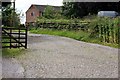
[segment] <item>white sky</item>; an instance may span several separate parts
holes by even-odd
[[[24,13],[24,17],[25,16],[25,11],[26,13],[27,9],[32,5],[30,4],[34,4],[47,5],[51,5],[58,6],[62,6],[62,1],[64,0],[16,0],[16,4],[14,5],[16,5],[16,9],[19,11],[17,12],[21,11],[19,12]],[[23,17],[22,21],[20,22],[25,23],[25,17],[24,18]]]

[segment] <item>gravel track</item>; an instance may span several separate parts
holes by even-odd
[[[20,66],[23,68],[19,67],[21,70],[20,69],[21,74],[18,76],[17,77],[32,78],[117,78],[118,76],[118,49],[113,48],[104,46],[101,45],[88,43],[75,40],[68,38],[63,37],[46,35],[36,34],[29,34],[28,41],[28,49],[21,55],[15,58],[18,61]],[[3,77],[7,77],[5,74],[7,74],[6,72]],[[8,77],[16,77],[11,75],[11,76]],[[4,72],[6,71],[2,71]],[[14,70],[13,72],[15,72]]]

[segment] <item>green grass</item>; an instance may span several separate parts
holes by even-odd
[[[72,38],[78,40],[84,40],[85,37],[86,39],[89,35],[89,34],[82,31],[77,32],[79,31],[76,32],[76,31],[60,30],[46,29],[36,29],[38,30],[33,29],[29,31],[32,33],[41,34],[45,34],[54,35],[67,37]]]
[[[82,31],[72,31],[64,30],[60,30],[46,29],[40,29],[34,30],[36,29],[31,29],[30,31],[31,33],[40,34],[45,34],[54,35],[67,37],[75,39],[81,41],[93,43],[101,44],[106,46],[115,47],[113,48],[118,48],[118,44],[106,43],[100,42],[100,39],[96,38],[91,38],[89,33]]]
[[[14,57],[19,55],[23,53],[24,50],[25,52],[25,49],[20,49],[16,48],[12,49],[14,48],[10,49],[2,49],[2,56],[5,57]]]
[[[19,55],[23,53],[24,50],[25,52],[25,49],[21,48],[10,48],[12,49],[7,48],[3,48],[2,51],[2,56],[5,57],[14,57]],[[2,46],[9,46],[11,44],[2,44]]]

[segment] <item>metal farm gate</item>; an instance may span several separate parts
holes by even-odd
[[[27,28],[2,28],[2,48],[11,48],[9,49],[14,48],[18,48],[22,47],[26,49],[27,49]]]

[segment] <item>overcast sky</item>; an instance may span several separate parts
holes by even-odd
[[[16,0],[16,9],[22,13],[24,13],[25,16],[25,13],[27,10],[31,5],[31,4],[35,4],[46,5],[51,5],[58,6],[62,6],[62,1],[64,0]],[[23,18],[22,21],[22,23],[25,23],[25,18]]]

